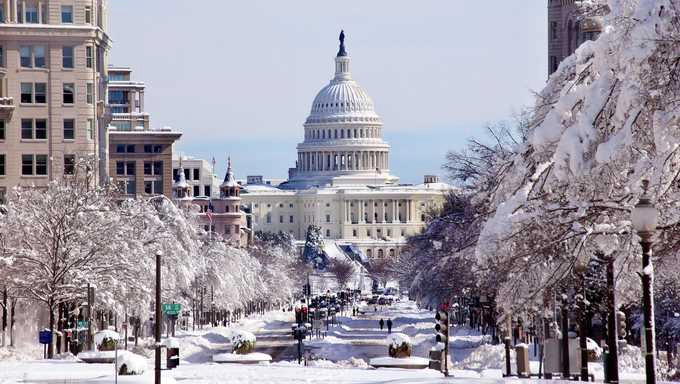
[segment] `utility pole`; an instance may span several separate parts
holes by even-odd
[[[562,301],[561,316],[562,347],[562,380],[569,380],[570,376],[569,341],[568,333],[569,331],[569,321],[568,300],[565,293],[565,296]]]
[[[609,255],[607,262],[606,275],[607,275],[608,303],[607,332],[608,354],[606,364],[607,362],[608,382],[618,384],[619,380],[618,369],[618,341],[617,318],[617,314],[615,296],[614,263],[615,260],[613,255]]]
[[[87,320],[88,332],[87,336],[88,350],[93,350],[92,324],[93,298],[92,289],[90,283],[88,283],[87,288],[87,297],[88,305]]]
[[[160,345],[161,334],[161,260],[162,253],[158,251],[156,253],[156,275],[155,320],[155,340],[156,344],[155,349],[155,384],[161,384],[161,343]]]

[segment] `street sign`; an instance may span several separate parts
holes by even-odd
[[[87,328],[87,321],[83,320],[78,320],[77,323],[77,329],[83,329]]]
[[[181,309],[181,304],[177,303],[165,303],[161,305],[162,312],[163,312],[168,315],[176,315],[180,313]]]
[[[51,341],[51,331],[49,330],[43,330],[39,332],[39,343],[42,344],[49,344]]]

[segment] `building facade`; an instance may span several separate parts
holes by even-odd
[[[217,197],[199,197],[193,196],[193,190],[195,186],[189,183],[186,176],[192,174],[184,168],[184,161],[181,157],[178,161],[176,173],[177,178],[173,186],[174,193],[173,199],[180,208],[197,210],[199,223],[210,236],[214,236],[215,240],[220,239],[236,246],[247,246],[252,240],[252,232],[247,224],[248,222],[245,214],[241,209],[240,185],[235,180],[230,158],[228,162],[227,169],[224,180],[219,186],[219,193]]]
[[[602,16],[607,10],[605,6],[593,7],[587,2],[580,0],[548,0],[548,73],[551,74],[556,71],[562,60],[574,53],[577,48],[585,41],[597,39],[602,30]]]
[[[144,109],[144,94],[145,86],[143,82],[131,81],[132,70],[127,67],[109,67],[108,98],[111,114],[111,123],[108,128],[108,149],[106,155],[108,166],[107,174],[118,187],[119,192],[127,197],[142,196],[164,195],[170,198],[173,196],[172,158],[174,142],[181,138],[181,133],[168,128],[150,129],[150,116]]]
[[[304,141],[297,146],[298,154],[295,166],[289,170],[289,180],[276,187],[265,185],[245,185],[242,197],[244,205],[252,212],[253,229],[268,232],[288,232],[298,239],[304,239],[307,229],[311,225],[319,226],[325,238],[335,240],[339,243],[351,245],[369,259],[397,256],[409,236],[420,233],[426,224],[430,213],[440,208],[450,188],[435,176],[428,176],[423,184],[415,185],[400,185],[397,177],[389,173],[389,146],[383,139],[383,122],[375,111],[373,101],[352,77],[349,70],[350,58],[344,44],[344,33],[341,33],[339,50],[335,58],[335,73],[329,84],[320,90],[312,103],[311,111],[304,124]]]
[[[220,181],[214,173],[214,165],[203,159],[198,159],[187,156],[179,156],[173,159],[173,179],[175,182],[179,181],[179,172],[180,161],[185,176],[185,180],[191,188],[191,196],[196,198],[200,197],[211,198],[216,198],[220,196]]]
[[[107,33],[107,5],[105,0],[0,0],[0,200],[4,200],[7,190],[15,186],[45,186],[50,181],[72,173],[76,158],[83,156],[95,156],[99,163],[96,170],[100,180],[104,182],[107,169],[105,154],[106,128],[110,117],[105,104],[108,52],[112,44]]]

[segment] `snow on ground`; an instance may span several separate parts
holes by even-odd
[[[297,364],[296,347],[291,335],[292,312],[273,311],[261,316],[252,316],[228,327],[211,327],[200,330],[176,331],[176,341],[180,347],[180,367],[171,371],[164,371],[164,383],[180,382],[185,384],[230,383],[336,383],[343,384],[392,382],[397,383],[415,383],[471,382],[474,378],[474,383],[535,382],[539,380],[519,380],[515,378],[502,379],[505,354],[503,346],[486,344],[489,338],[465,327],[451,327],[450,371],[453,378],[445,379],[441,373],[427,369],[412,370],[389,368],[374,369],[368,366],[369,359],[389,355],[386,343],[387,329],[380,330],[378,323],[380,319],[392,318],[394,325],[392,331],[406,334],[412,340],[414,357],[427,358],[429,349],[434,345],[433,329],[434,323],[432,312],[418,308],[412,301],[400,301],[389,307],[362,306],[364,314],[354,317],[338,316],[339,324],[329,327],[328,336],[322,339],[305,340],[305,347],[310,358],[306,367]],[[0,348],[0,383],[30,382],[89,383],[113,382],[114,364],[85,364],[68,355],[52,361],[36,360],[36,347],[12,352]],[[212,355],[231,351],[231,336],[234,330],[250,331],[257,337],[256,352],[271,354],[275,362],[250,365],[213,363]],[[638,348],[627,347],[620,358],[622,382],[643,382],[643,365]],[[121,383],[152,383],[153,361],[152,342],[143,341],[142,345],[133,350],[146,357],[147,368],[143,376],[131,376],[118,378]],[[597,379],[602,379],[602,363],[592,363],[588,366]],[[538,361],[531,361],[532,372],[538,372]],[[532,347],[529,356],[535,360]],[[513,369],[515,365],[513,352]]]

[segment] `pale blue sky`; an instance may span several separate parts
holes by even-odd
[[[218,160],[218,172],[222,176],[227,154],[231,155],[238,179],[253,174],[284,178],[296,159],[296,144],[303,139],[303,124],[315,95],[332,77],[339,30],[344,28],[353,77],[367,90],[384,122],[385,139],[392,145],[391,169],[404,182],[421,182],[423,174],[440,174],[446,150],[460,148],[468,137],[482,135],[484,123],[508,118],[513,112],[533,102],[532,91],[541,89],[547,77],[546,0],[376,0],[310,1],[249,0],[245,1],[204,0],[199,2],[180,0],[115,0],[110,2],[110,31],[114,44],[111,54],[111,64],[132,66],[134,79],[147,83],[145,102],[153,127],[170,126],[185,133],[176,149],[186,155]]]

